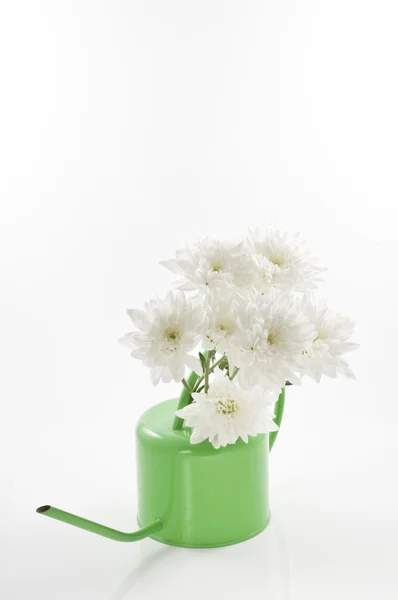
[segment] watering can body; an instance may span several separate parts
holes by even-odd
[[[171,427],[178,399],[163,402],[152,407],[143,414],[136,427],[136,440],[138,491],[138,520],[143,528],[158,519],[163,523],[162,529],[150,536],[160,542],[185,547],[214,547],[237,543],[255,536],[267,526],[270,517],[269,504],[268,463],[269,446],[268,435],[251,436],[247,445],[240,438],[236,444],[216,449],[207,441],[194,445],[190,443],[190,431],[185,429],[174,431]]]
[[[37,512],[51,518],[110,539],[123,542],[133,542],[149,537],[167,544],[186,547],[214,547],[228,545],[244,541],[260,533],[267,525],[270,519],[269,500],[268,459],[270,449],[275,441],[277,432],[250,437],[247,444],[240,439],[235,443],[216,450],[207,440],[196,445],[190,443],[190,430],[172,426],[179,400],[175,399],[157,404],[145,412],[137,423],[136,434],[138,513],[139,529],[129,533],[117,530],[48,505],[39,506]],[[285,392],[283,388],[275,407],[275,422],[279,425],[283,415]]]

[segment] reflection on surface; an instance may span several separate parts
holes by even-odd
[[[273,524],[272,531],[276,538],[279,556],[280,574],[279,578],[280,584],[280,591],[279,596],[280,600],[290,600],[291,596],[290,591],[290,561],[289,550],[285,534],[281,525],[277,519],[273,519]]]
[[[138,563],[122,582],[109,600],[122,600],[128,593],[150,569],[155,567],[158,562],[165,558],[166,555],[174,551],[174,547],[159,544],[160,547],[155,549],[148,555],[140,559]]]
[[[237,545],[211,549],[185,549],[148,542],[140,547],[140,556],[135,567],[125,577],[109,600],[121,600],[149,592],[156,595],[165,590],[172,590],[174,600],[186,597],[187,589],[191,599],[206,597],[211,598],[228,593],[228,598],[241,598],[243,593],[250,595],[261,593],[260,597],[267,597],[273,600],[291,600],[290,557],[285,533],[279,519],[273,518],[269,527],[257,537]],[[129,594],[136,585],[139,589]]]

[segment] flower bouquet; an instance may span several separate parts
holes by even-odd
[[[131,354],[149,367],[152,383],[177,381],[182,383],[181,398],[167,400],[151,407],[140,417],[136,429],[138,520],[140,529],[131,533],[120,532],[47,505],[37,508],[39,513],[109,538],[121,541],[135,541],[148,536],[164,543],[188,547],[215,547],[241,542],[261,532],[269,522],[268,454],[274,442],[283,413],[286,385],[299,385],[306,375],[319,382],[322,377],[354,376],[343,356],[357,345],[350,341],[354,327],[350,318],[332,312],[314,293],[322,270],[298,235],[282,234],[270,226],[263,231],[254,230],[238,242],[202,239],[177,252],[175,258],[162,263],[178,277],[176,290],[168,293],[164,299],[154,298],[145,303],[144,310],[132,309],[127,312],[136,328],[120,340],[131,349]]]
[[[181,381],[184,387],[172,426],[174,430],[182,429],[184,420],[190,431],[190,443],[197,444],[207,440],[216,448],[236,443],[239,438],[247,443],[250,436],[275,431],[274,407],[284,385],[299,384],[306,374],[319,383],[322,376],[335,377],[340,374],[355,378],[343,355],[357,346],[350,341],[355,326],[351,319],[333,312],[313,295],[322,270],[298,235],[289,235],[268,227],[265,231],[251,230],[247,237],[237,243],[206,238],[178,251],[175,258],[161,263],[178,277],[176,291],[168,293],[164,299],[154,298],[145,304],[144,310],[131,309],[127,311],[136,329],[122,338],[121,342],[132,349],[131,356],[142,360],[149,369],[154,386],[159,382]],[[185,379],[185,368],[192,369],[193,373]]]

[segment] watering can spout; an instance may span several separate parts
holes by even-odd
[[[36,509],[36,512],[71,525],[78,527],[85,530],[110,539],[123,542],[131,542],[138,541],[155,533],[161,530],[163,526],[161,520],[156,520],[152,523],[132,533],[125,533],[94,522],[48,505],[44,505]]]

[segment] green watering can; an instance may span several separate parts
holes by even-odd
[[[132,542],[148,537],[163,543],[176,546],[201,548],[222,546],[238,543],[255,536],[265,529],[270,520],[268,466],[268,457],[278,432],[250,437],[247,445],[240,439],[234,444],[216,449],[207,441],[193,446],[190,442],[190,430],[185,428],[182,420],[174,416],[177,408],[186,405],[188,392],[184,389],[179,400],[172,399],[153,406],[142,415],[136,427],[136,442],[138,489],[138,521],[140,529],[131,533],[118,531],[47,505],[37,508],[38,513],[117,541]],[[285,392],[284,387],[275,406],[275,422],[279,426],[283,415]],[[190,377],[197,377],[193,372]]]

